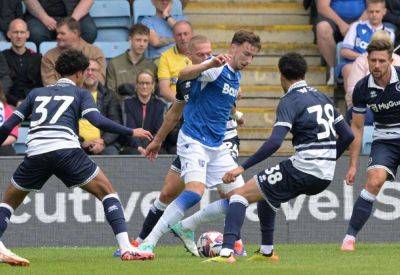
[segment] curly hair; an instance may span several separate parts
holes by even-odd
[[[89,64],[89,60],[81,51],[75,50],[67,50],[60,55],[56,61],[55,65],[55,69],[58,74],[62,77],[69,76],[73,75],[78,72],[83,72],[88,68]]]
[[[285,54],[284,54],[280,59],[278,63],[279,70],[282,75],[288,80],[297,80],[304,79],[305,75],[307,71],[307,65],[306,61],[301,54],[294,52],[290,52]]]

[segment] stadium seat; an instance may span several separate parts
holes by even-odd
[[[48,51],[57,46],[57,42],[55,41],[44,41],[46,42],[42,42],[39,47],[39,52],[43,55],[45,55]]]
[[[361,154],[364,155],[369,155],[370,151],[371,151],[371,147],[373,139],[373,136],[374,126],[364,126],[364,131],[363,135],[362,144]]]
[[[94,45],[100,48],[103,52],[107,60],[108,60],[119,55],[123,53],[130,47],[130,43],[127,41],[124,41],[120,42],[95,42]]]
[[[4,41],[0,41],[0,51],[2,51],[6,49],[9,49],[11,46],[11,42]],[[27,42],[26,45],[27,48],[32,50],[36,52],[37,52],[37,48],[35,44],[36,43],[31,42]]]
[[[25,154],[27,147],[25,143],[27,136],[29,128],[30,127],[19,127],[18,135],[18,139],[17,140],[13,145],[16,154],[20,155]]]
[[[135,0],[133,4],[133,11],[134,23],[140,23],[143,18],[147,16],[151,16],[155,15],[156,12],[151,0]],[[183,14],[182,9],[182,5],[180,1],[178,0],[173,0],[173,6],[171,12],[172,15],[181,15]]]
[[[113,42],[116,41],[127,41],[128,37],[129,29],[131,24],[130,7],[129,2],[124,0],[119,1],[95,1],[90,11],[90,14],[93,18],[98,29],[98,33],[97,37],[96,42],[105,41]]]

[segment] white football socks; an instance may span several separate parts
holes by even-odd
[[[187,229],[193,231],[195,231],[197,227],[201,224],[215,221],[222,220],[225,216],[228,205],[227,200],[222,199],[209,204],[203,209],[198,211],[191,216],[183,220],[182,221],[182,225],[183,229]]]
[[[116,237],[116,238],[120,248],[122,252],[123,253],[127,251],[132,251],[133,249],[133,248],[129,241],[128,233],[126,232],[122,232],[114,236]]]
[[[180,207],[174,201],[166,208],[162,216],[155,226],[151,232],[144,241],[144,242],[149,243],[155,246],[162,235],[169,231],[169,226],[173,226],[174,225],[180,220],[184,217],[184,213]]]

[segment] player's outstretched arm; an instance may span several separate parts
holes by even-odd
[[[257,151],[250,157],[240,166],[228,172],[224,175],[222,179],[224,183],[230,183],[234,181],[236,177],[242,173],[247,169],[251,167],[264,160],[276,152],[280,147],[290,129],[285,126],[274,126],[271,135]]]
[[[22,120],[21,117],[18,116],[14,114],[12,114],[12,116],[8,118],[0,128],[0,145],[4,143],[4,142],[7,138],[11,132],[13,128],[23,121]]]
[[[348,171],[346,175],[346,183],[350,185],[354,185],[355,176],[357,171],[357,167],[361,146],[363,135],[364,124],[365,116],[364,114],[358,114],[353,112],[353,116],[351,125],[351,129],[354,135],[354,139],[349,149],[350,153],[350,159]]]
[[[223,65],[231,59],[231,55],[225,54],[219,54],[219,55],[203,62],[203,63],[198,64],[185,67],[181,72],[180,70],[179,79],[182,80],[187,80],[196,79],[203,72],[209,69],[219,67]]]
[[[97,111],[91,111],[93,112],[86,113],[84,116],[88,121],[96,127],[106,132],[116,133],[117,134],[133,136],[142,138],[146,138],[150,140],[152,139],[152,137],[151,133],[141,128],[132,129],[121,125],[107,118],[102,115]]]
[[[336,148],[337,154],[336,159],[338,159],[353,141],[354,139],[354,135],[351,129],[347,123],[343,120],[342,120],[337,123],[334,125],[336,133],[339,135],[337,142],[336,143]]]
[[[183,107],[184,109],[185,103],[183,102],[175,102],[165,116],[162,124],[160,128],[155,136],[153,140],[146,148],[145,154],[148,158],[152,160],[156,158],[162,144],[166,137],[178,123],[182,115]]]

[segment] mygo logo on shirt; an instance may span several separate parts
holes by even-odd
[[[238,93],[238,89],[236,89],[232,87],[227,83],[224,83],[224,86],[222,92],[223,94],[227,94],[233,97],[237,97]]]

